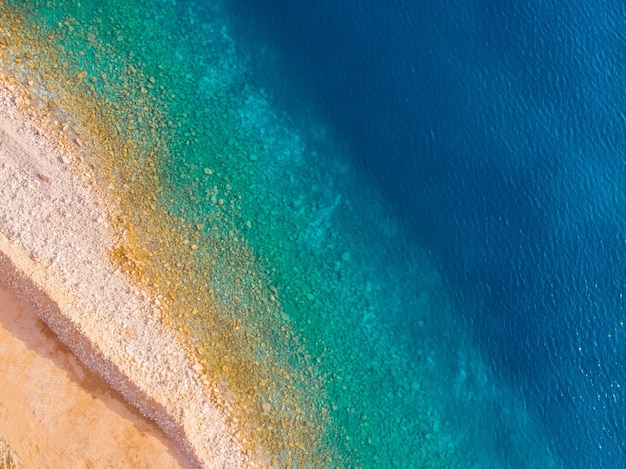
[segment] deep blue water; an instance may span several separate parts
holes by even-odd
[[[584,0],[566,2],[459,0],[296,2],[284,0],[239,1],[238,12],[260,25],[302,87],[314,94],[316,105],[355,149],[354,156],[411,228],[416,240],[429,250],[457,295],[456,302],[473,327],[473,332],[498,374],[515,388],[552,434],[556,446],[569,467],[626,467],[626,410],[624,403],[626,340],[624,300],[626,273],[626,134],[626,7],[617,1],[591,2]]]

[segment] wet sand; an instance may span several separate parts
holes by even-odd
[[[25,468],[33,467],[152,468],[188,467],[184,457],[169,438],[152,422],[148,420],[130,406],[99,377],[84,367],[39,318],[31,306],[19,300],[16,294],[0,283],[0,367],[3,377],[0,386],[0,434],[16,454]]]

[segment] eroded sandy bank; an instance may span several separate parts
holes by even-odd
[[[189,467],[184,456],[156,426],[123,401],[104,381],[85,368],[41,321],[32,307],[18,299],[14,293],[0,283],[0,369],[3,375],[0,390],[0,434],[16,454],[21,467],[83,467],[162,468]]]

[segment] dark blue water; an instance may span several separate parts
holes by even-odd
[[[240,2],[236,9],[260,25],[302,87],[313,93],[316,105],[353,146],[355,157],[438,263],[452,289],[458,292],[457,303],[473,326],[473,332],[498,374],[518,390],[531,411],[536,413],[553,436],[554,443],[569,467],[626,467],[626,407],[624,401],[626,342],[625,312],[626,274],[626,7],[618,1],[593,2],[577,0],[567,2],[460,0],[297,2],[282,0]]]

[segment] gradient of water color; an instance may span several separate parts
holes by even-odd
[[[206,367],[207,379],[240,421],[251,448],[268,447],[275,462],[288,467],[542,467],[619,466],[624,459],[621,361],[623,263],[621,68],[619,56],[623,15],[616,5],[512,3],[495,7],[477,2],[319,3],[304,6],[291,2],[82,2],[5,3],[4,9],[26,20],[18,28],[29,41],[10,42],[19,35],[5,19],[1,36],[10,38],[2,70],[20,78],[67,120],[91,153],[104,192],[119,206],[116,225],[122,241],[113,256],[138,281],[170,302],[172,327],[178,328]],[[48,56],[45,70],[29,71],[27,54]],[[56,97],[80,96],[87,104],[77,111]]]

